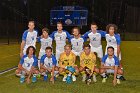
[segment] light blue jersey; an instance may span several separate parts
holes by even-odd
[[[57,62],[56,57],[53,55],[52,54],[50,58],[48,58],[46,54],[42,56],[40,62],[41,63],[47,68],[53,68],[51,67],[56,66]]]
[[[46,47],[52,47],[52,39],[53,38],[49,37],[45,39],[45,38],[38,37],[38,39],[37,39],[40,44],[41,42],[41,48],[40,49],[45,51]]]
[[[106,36],[107,46],[111,46],[115,48],[117,48],[117,45],[120,45],[121,41],[120,36],[119,34],[115,34],[114,36],[109,36],[111,35],[107,34],[106,34],[105,38]]]
[[[101,45],[101,38],[104,37],[105,37],[106,32],[101,30],[97,30],[96,34],[95,32],[94,34],[91,30],[87,32],[82,36],[86,39],[89,38],[90,40],[90,46],[95,47],[100,47]]]
[[[34,55],[30,58],[29,59],[28,55],[25,55],[21,58],[20,63],[21,64],[23,68],[29,71],[30,71],[32,66],[36,67],[38,65],[38,61],[36,56]]]
[[[34,46],[35,47],[36,46],[36,42],[37,36],[38,34],[36,30],[34,30],[31,32],[27,30],[23,33],[22,38],[22,40],[25,41],[25,45],[23,50],[24,56],[26,53],[26,49],[30,46]]]
[[[106,66],[119,66],[119,61],[118,59],[114,54],[113,58],[110,59],[108,56],[109,55],[105,55],[102,59],[102,63]]]
[[[67,31],[63,30],[62,33],[58,33],[58,31],[55,31],[50,35],[51,39],[52,37],[54,41],[55,39],[56,45],[56,49],[58,50],[62,50],[63,52],[64,48],[65,44],[66,46],[66,41],[67,37],[69,40],[71,36]]]
[[[72,50],[75,52],[81,52],[83,49],[83,45],[86,40],[84,40],[86,39],[82,37],[82,36],[78,38],[74,38],[74,36],[70,38],[72,39],[70,41],[72,46]]]

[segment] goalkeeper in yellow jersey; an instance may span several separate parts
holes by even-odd
[[[85,50],[81,53],[80,58],[80,66],[79,70],[81,73],[83,78],[82,81],[86,81],[86,78],[90,83],[91,81],[91,77],[93,77],[93,81],[96,82],[97,80],[96,81],[96,77],[95,73],[99,73],[99,70],[96,66],[96,56],[92,51],[91,53],[90,45],[84,45],[83,49]]]
[[[76,81],[76,79],[75,75],[78,74],[79,71],[77,65],[75,65],[75,63],[76,57],[74,53],[72,53],[71,49],[71,45],[65,45],[64,48],[65,51],[64,52],[60,54],[59,63],[59,73],[62,75],[64,75],[63,80],[64,81],[66,81],[67,76],[71,77],[70,76],[72,77],[72,81]]]

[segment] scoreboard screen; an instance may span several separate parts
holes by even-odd
[[[61,22],[64,24],[62,25],[69,26],[80,26],[87,25],[87,22],[88,10],[85,9],[85,8],[77,6],[59,6],[61,7],[57,7],[51,10],[50,13],[50,25],[52,25],[52,26],[57,24],[57,22]]]

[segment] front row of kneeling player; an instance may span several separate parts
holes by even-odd
[[[76,58],[76,57],[72,51],[71,50],[71,45],[65,45],[64,49],[66,50],[60,55],[58,67],[57,65],[57,61],[55,57],[52,53],[52,48],[50,47],[46,47],[46,54],[41,57],[40,62],[40,64],[39,71],[38,68],[36,68],[38,65],[38,60],[36,56],[35,55],[35,48],[32,46],[28,47],[27,51],[26,52],[27,55],[24,55],[20,61],[18,68],[15,73],[16,73],[17,76],[20,76],[20,82],[22,83],[26,80],[27,83],[30,83],[30,79],[32,75],[32,82],[36,82],[37,78],[35,77],[40,77],[40,75],[43,75],[44,77],[44,81],[46,81],[48,77],[48,73],[52,74],[51,75],[50,82],[51,80],[54,84],[54,81],[58,75],[63,75],[63,81],[67,81],[65,82],[70,83],[73,81],[76,81],[76,77],[80,72],[82,75],[82,81],[86,81],[88,85],[91,81],[91,78],[93,78],[93,81],[96,82],[96,75],[99,74],[103,77],[102,83],[106,82],[107,76],[108,73],[113,74],[114,74],[113,84],[116,85],[116,84],[120,84],[119,76],[123,74],[122,68],[121,70],[119,67],[119,62],[118,58],[114,55],[114,48],[112,47],[108,47],[107,50],[108,53],[102,59],[102,61],[100,69],[99,70],[96,66],[96,56],[90,49],[90,45],[84,45],[83,49],[84,49],[80,56],[80,67],[78,68],[79,67],[75,64]]]

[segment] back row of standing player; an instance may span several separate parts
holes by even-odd
[[[58,60],[60,55],[64,50],[64,46],[66,45],[66,41],[70,42],[72,46],[72,51],[76,56],[80,56],[80,54],[83,50],[83,45],[85,41],[89,38],[91,49],[92,52],[96,52],[98,57],[101,59],[103,57],[103,53],[101,41],[102,37],[105,37],[107,42],[105,54],[107,54],[107,47],[112,46],[114,49],[114,54],[121,60],[120,44],[121,42],[120,36],[117,32],[116,34],[117,28],[118,27],[114,24],[111,24],[107,25],[106,30],[106,31],[101,30],[97,30],[98,28],[96,24],[97,23],[92,23],[91,26],[91,30],[90,30],[83,35],[80,34],[80,30],[78,27],[74,27],[72,30],[72,34],[74,35],[70,35],[66,30],[63,30],[63,26],[61,22],[58,22],[57,25],[57,31],[55,31],[50,35],[49,36],[49,32],[47,28],[43,28],[42,30],[42,34],[40,37],[36,37],[38,36],[38,32],[34,29],[35,25],[34,21],[29,21],[28,26],[29,29],[24,32],[22,37],[22,41],[21,45],[20,54],[21,57],[26,54],[26,50],[29,46],[33,46],[36,47],[36,41],[40,42],[41,44],[41,46],[39,54],[39,60],[45,53],[45,48],[49,46],[52,47],[52,41],[55,40],[56,44],[56,50],[55,55],[57,60]]]

